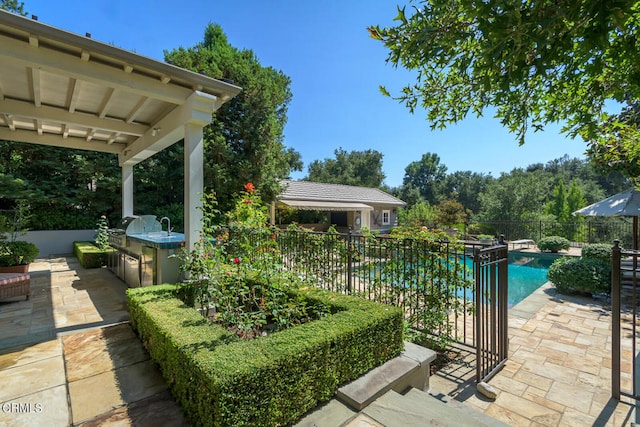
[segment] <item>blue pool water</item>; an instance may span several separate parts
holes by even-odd
[[[547,274],[549,267],[554,259],[545,258],[531,257],[511,253],[509,256],[508,277],[509,277],[508,284],[509,293],[508,298],[508,303],[510,307],[520,302],[545,283],[547,282]]]

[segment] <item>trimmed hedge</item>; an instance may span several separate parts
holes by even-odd
[[[402,349],[403,314],[399,308],[379,304],[360,298],[307,288],[297,291],[312,303],[322,302],[330,307],[330,316],[250,341],[241,340],[221,326],[211,323],[174,296],[177,288],[174,284],[130,289],[127,293],[131,323],[153,359],[159,366],[174,396],[193,425],[214,426],[262,426],[285,425],[294,422],[319,403],[331,399],[341,384],[352,380],[399,354]]]
[[[562,249],[567,250],[570,248],[570,244],[569,240],[563,237],[559,236],[549,236],[543,238],[539,240],[537,244],[538,248],[542,251],[549,251],[555,253]]]
[[[595,244],[591,244],[585,245],[582,249],[582,257],[590,259],[598,259],[610,264],[611,263],[612,249],[613,246],[611,244],[603,243],[597,243]]]
[[[107,259],[107,254],[112,251],[114,249],[100,250],[93,242],[87,241],[77,241],[73,243],[73,253],[78,259],[82,267],[89,269],[90,268],[98,268],[106,265]]]
[[[555,285],[558,292],[565,294],[581,293],[590,294],[610,293],[611,289],[611,265],[599,259],[568,257],[564,257],[558,259],[551,265],[547,274],[548,279]]]

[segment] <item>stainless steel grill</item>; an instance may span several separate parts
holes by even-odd
[[[108,230],[108,244],[116,250],[109,256],[108,267],[119,277],[131,287],[144,286],[161,283],[165,281],[176,282],[179,278],[179,264],[177,259],[171,257],[184,239],[184,234],[163,232],[161,225],[154,215],[124,217],[117,226]]]

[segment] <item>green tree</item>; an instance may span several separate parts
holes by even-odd
[[[640,184],[640,133],[638,129],[640,122],[640,104],[637,99],[629,102],[619,115],[612,116],[607,121],[607,125],[600,128],[594,138],[589,141],[589,146],[587,153],[599,169],[606,172],[619,172],[631,179],[636,186]]]
[[[99,216],[106,215],[112,219],[119,216],[120,204],[120,170],[116,156],[111,154],[44,146],[33,144],[2,141],[0,145],[0,172],[10,184],[6,197],[0,198],[0,209],[13,209],[19,200],[28,200],[31,215],[28,227],[32,229],[60,229],[93,228]],[[11,176],[14,180],[6,179]]]
[[[279,180],[288,177],[292,170],[301,170],[300,153],[283,145],[283,131],[287,118],[287,109],[291,99],[290,78],[282,72],[271,67],[262,67],[253,51],[246,49],[238,49],[230,45],[225,34],[219,25],[209,24],[204,32],[204,40],[193,47],[165,51],[165,59],[175,65],[219,79],[229,79],[242,88],[242,92],[214,114],[212,123],[205,128],[205,186],[215,190],[221,211],[229,211],[233,206],[233,195],[241,190],[244,184],[251,182],[260,188],[264,202],[270,202],[280,191]]]
[[[27,13],[24,9],[24,3],[16,0],[0,0],[0,9],[6,10],[10,12],[18,14],[26,17]]]
[[[446,176],[447,169],[445,165],[440,164],[440,159],[438,155],[434,153],[425,153],[419,161],[411,162],[405,169],[405,175],[403,179],[403,188],[400,192],[402,196],[406,192],[410,192],[413,188],[417,188],[423,200],[434,206],[437,202],[441,195],[441,188]]]
[[[434,208],[426,202],[422,201],[414,204],[410,206],[399,209],[398,218],[399,225],[404,228],[411,228],[425,226],[430,227],[434,227],[436,223],[436,212]]]
[[[481,2],[470,0],[422,0],[408,13],[404,8],[398,8],[397,25],[385,28],[374,26],[368,28],[372,37],[383,42],[389,51],[387,62],[415,71],[416,83],[406,85],[396,98],[412,111],[421,106],[435,129],[463,120],[470,113],[480,116],[489,108],[495,109],[495,115],[511,132],[515,132],[520,144],[524,143],[527,132],[540,130],[548,123],[560,122],[567,123],[563,130],[571,136],[579,135],[600,149],[592,149],[590,154],[631,177],[639,175],[638,124],[623,111],[617,115],[608,112],[613,102],[635,106],[640,98],[640,45],[636,42],[640,37],[640,3],[634,0],[569,0],[491,1]],[[628,148],[621,157],[608,147],[617,145]],[[383,94],[390,94],[381,86]]]
[[[382,166],[383,154],[375,150],[370,149],[363,151],[355,151],[348,152],[341,148],[334,150],[335,159],[314,160],[308,167],[309,174],[305,179],[310,181],[328,183],[380,188],[383,184],[385,176],[382,170]]]
[[[560,222],[566,222],[570,219],[570,215],[567,202],[567,196],[563,180],[559,179],[557,184],[553,187],[553,194],[551,200],[548,205],[547,213],[555,216],[556,220]]]
[[[435,207],[438,224],[443,226],[450,227],[460,224],[466,224],[471,212],[464,207],[459,201],[452,199],[447,199],[442,201]]]
[[[551,178],[543,172],[527,172],[522,169],[515,169],[508,174],[504,173],[498,178],[490,182],[484,192],[479,195],[482,209],[481,210],[480,219],[484,221],[508,220],[517,221],[526,221],[538,219],[544,215],[544,208],[549,193],[552,187]]]
[[[478,213],[481,207],[478,195],[484,191],[489,183],[494,178],[490,175],[468,171],[458,171],[446,176],[443,186],[443,194],[447,197],[453,196],[467,209],[474,213]]]
[[[568,191],[567,198],[566,197],[568,211],[570,214],[586,206],[587,204],[582,191],[578,185],[576,180],[572,180],[571,186]],[[574,217],[574,219],[582,220],[584,218],[578,217]]]

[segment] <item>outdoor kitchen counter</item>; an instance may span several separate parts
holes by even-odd
[[[184,246],[185,236],[181,233],[172,233],[168,235],[164,232],[151,232],[153,233],[131,234],[126,237],[130,240],[137,242],[145,246],[160,249],[176,249]]]

